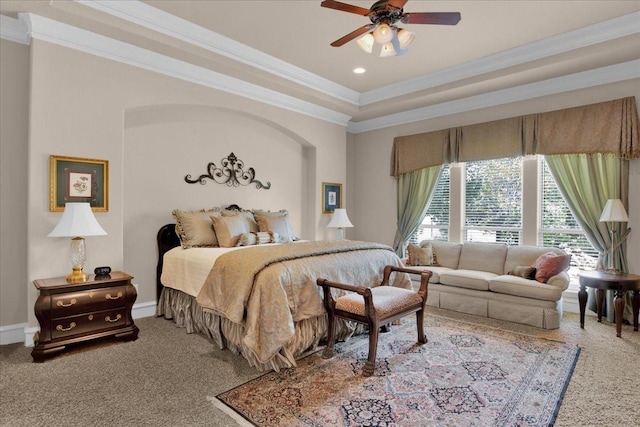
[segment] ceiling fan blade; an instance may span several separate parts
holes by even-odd
[[[409,0],[389,0],[387,4],[387,6],[391,6],[398,9],[402,9],[407,2]]]
[[[402,16],[401,21],[406,24],[427,24],[450,25],[456,25],[461,19],[461,14],[458,12],[418,12],[416,13],[406,13]]]
[[[325,0],[321,3],[321,7],[324,7],[338,10],[352,13],[365,16],[369,14],[371,10],[360,7],[336,1],[330,0]]]
[[[355,30],[339,39],[330,44],[332,46],[337,47],[341,46],[354,39],[368,32],[375,25],[369,24]]]

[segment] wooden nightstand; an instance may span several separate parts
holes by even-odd
[[[35,335],[35,346],[31,354],[35,362],[40,362],[63,351],[67,345],[114,335],[125,340],[137,340],[139,330],[132,320],[131,310],[137,296],[135,288],[131,283],[132,277],[123,272],[117,271],[103,278],[90,275],[88,281],[81,283],[67,283],[64,277],[34,280],[34,284],[40,293],[35,305],[35,313],[40,325],[40,332]]]

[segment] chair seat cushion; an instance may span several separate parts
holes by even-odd
[[[390,315],[404,311],[408,307],[421,303],[422,299],[420,295],[414,291],[390,286],[379,286],[371,289],[373,300],[373,304],[377,313],[380,318],[384,318]],[[363,316],[365,316],[365,304],[364,297],[356,293],[351,293],[335,299],[336,309]]]

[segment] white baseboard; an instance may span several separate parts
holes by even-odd
[[[133,319],[156,316],[156,312],[157,304],[155,301],[145,302],[146,303],[134,304],[132,311],[132,315]]]
[[[21,324],[9,325],[0,327],[0,345],[14,344],[15,343],[24,342],[26,347],[34,347],[34,334],[39,331],[39,327],[29,327],[27,323],[19,323]],[[156,301],[151,301],[133,305],[132,314],[133,319],[137,319],[147,317],[152,317],[156,315]]]
[[[0,345],[5,345],[20,342],[25,338],[25,332],[27,328],[28,324],[26,323],[21,323],[21,324],[2,326],[0,328]]]

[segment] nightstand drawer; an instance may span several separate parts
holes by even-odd
[[[97,311],[125,306],[127,297],[127,290],[125,286],[113,287],[54,295],[52,297],[52,318],[61,318],[77,314],[85,313],[91,311]]]
[[[120,309],[108,310],[93,313],[67,317],[54,320],[51,325],[52,329],[51,334],[52,339],[66,338],[75,335],[104,330],[125,325],[126,319],[126,308],[120,308]]]
[[[111,336],[124,340],[137,340],[139,330],[134,323],[131,312],[137,297],[136,289],[131,283],[132,276],[120,271],[112,271],[109,276],[101,277],[90,276],[88,281],[77,283],[68,283],[65,277],[34,280],[34,284],[40,293],[33,309],[40,325],[40,330],[35,339],[32,354],[34,362],[40,362],[61,352],[69,345]]]

